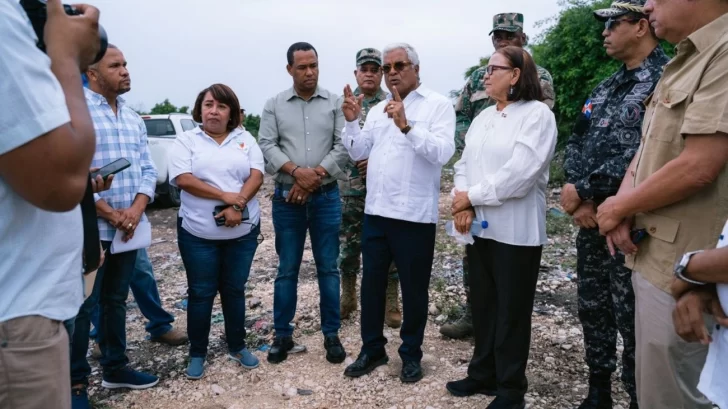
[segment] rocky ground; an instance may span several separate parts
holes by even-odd
[[[299,408],[383,408],[388,409],[485,408],[491,399],[482,395],[468,398],[453,398],[445,389],[446,382],[464,377],[473,348],[472,340],[458,341],[446,339],[439,334],[440,325],[459,316],[464,299],[461,264],[462,249],[446,236],[442,227],[448,216],[450,183],[442,183],[441,214],[430,293],[430,321],[426,329],[423,364],[425,378],[415,385],[403,385],[398,378],[401,363],[396,351],[400,343],[398,330],[385,329],[390,363],[367,376],[354,380],[343,377],[344,367],[355,359],[361,345],[358,313],[342,323],[340,336],[349,356],[344,364],[330,365],[324,358],[323,339],[319,331],[318,291],[312,254],[307,246],[300,274],[295,340],[308,347],[308,352],[291,356],[283,364],[271,365],[264,358],[272,337],[273,283],[277,266],[269,196],[273,190],[268,180],[260,193],[262,209],[262,233],[265,239],[258,249],[249,280],[247,321],[249,345],[262,362],[258,368],[249,372],[226,358],[226,349],[223,340],[223,317],[218,298],[213,314],[210,349],[205,379],[191,382],[184,377],[188,347],[169,347],[148,341],[144,330],[145,320],[131,298],[127,317],[128,353],[135,368],[156,374],[161,378],[159,385],[146,391],[119,390],[109,391],[101,388],[100,367],[92,360],[94,373],[89,391],[96,408],[223,409]],[[572,408],[577,407],[587,390],[587,378],[581,329],[576,314],[574,228],[557,208],[558,191],[552,191],[551,209],[548,216],[549,243],[544,250],[533,321],[531,357],[527,371],[530,385],[527,400],[530,408]],[[154,243],[149,250],[164,306],[176,316],[176,326],[186,328],[185,298],[186,280],[176,241],[176,209],[152,208],[148,213],[154,226]],[[619,382],[617,373],[614,378],[615,408],[627,408],[629,401]]]

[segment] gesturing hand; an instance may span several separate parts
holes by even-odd
[[[342,106],[342,110],[346,121],[351,122],[359,119],[361,113],[362,107],[362,103],[364,96],[362,93],[359,97],[355,97],[348,83],[344,89],[344,100]]]
[[[393,119],[394,123],[400,130],[407,126],[407,119],[405,113],[404,105],[396,87],[393,85],[392,90],[393,99],[386,104],[385,107],[384,112],[387,113],[388,117]]]

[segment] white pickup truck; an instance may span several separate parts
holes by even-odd
[[[176,207],[180,205],[180,197],[179,190],[173,186],[169,184],[168,161],[168,155],[174,141],[178,135],[199,125],[192,118],[190,114],[172,113],[174,114],[154,115],[142,115],[147,131],[149,148],[153,162],[154,162],[158,172],[156,195],[161,204],[167,206]]]

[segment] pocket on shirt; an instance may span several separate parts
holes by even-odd
[[[655,110],[650,123],[650,133],[654,139],[664,142],[679,142],[681,145],[683,141],[680,132],[682,126],[687,106],[688,93],[684,91],[673,89],[669,89],[658,97],[652,96],[651,101]]]

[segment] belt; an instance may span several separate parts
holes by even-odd
[[[336,180],[327,184],[323,185],[316,189],[310,193],[322,193],[327,192],[333,190],[338,187]],[[294,184],[287,184],[276,182],[275,185],[275,189],[279,191],[290,191]]]

